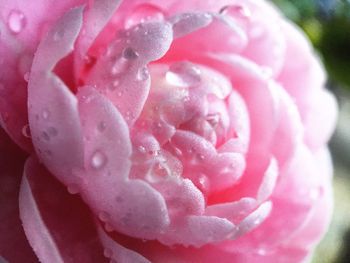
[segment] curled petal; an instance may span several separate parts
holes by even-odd
[[[119,263],[150,263],[150,261],[145,258],[141,255],[134,251],[130,249],[128,249],[119,244],[114,240],[106,234],[106,233],[103,229],[99,227],[98,231],[100,239],[104,247],[104,255],[112,261],[113,260]]]
[[[99,57],[95,66],[86,79],[86,84],[95,86],[104,93],[115,105],[122,114],[130,126],[132,125],[139,116],[149,93],[150,85],[150,75],[147,68],[148,63],[163,56],[170,46],[172,39],[172,33],[171,24],[164,22],[150,22],[141,24],[121,33],[108,48],[106,52],[103,56]]]
[[[181,14],[170,18],[170,22],[172,23],[173,29],[174,38],[178,38],[187,35],[204,27],[208,25],[212,22],[213,18],[212,15],[204,13],[183,13]]]
[[[77,170],[76,173],[82,180],[78,186],[78,190],[81,194],[83,198],[97,215],[101,215],[100,219],[114,229],[131,236],[150,239],[154,239],[166,228],[169,223],[167,208],[164,199],[162,195],[142,180],[129,180],[131,147],[131,143],[128,128],[122,116],[109,100],[92,88],[85,88],[85,90],[81,90],[78,96],[80,101],[79,108],[83,124],[83,133],[87,139],[85,150],[85,168],[81,170]]]
[[[225,219],[213,216],[188,216],[170,226],[170,230],[168,236],[166,233],[160,240],[161,242],[167,245],[181,244],[185,246],[193,246],[198,248],[206,244],[218,242],[225,240],[231,235],[236,232],[236,228],[234,224],[229,221]]]
[[[83,167],[83,144],[79,117],[77,104],[77,100],[61,80],[51,72],[56,63],[63,57],[73,50],[73,45],[82,24],[82,8],[80,7],[71,10],[64,15],[56,25],[43,40],[40,44],[33,63],[33,67],[32,76],[29,82],[28,102],[29,112],[29,123],[34,144],[39,157],[48,167],[52,172],[67,184],[75,183],[76,178],[71,176],[72,170]],[[70,156],[66,155],[67,150],[73,155]]]
[[[99,243],[93,222],[90,218],[91,215],[79,198],[68,194],[63,186],[51,176],[51,174],[44,169],[34,157],[30,157],[26,162],[24,176],[22,180],[19,202],[20,204],[20,215],[26,235],[30,243],[41,262],[107,262],[103,256],[101,244]]]
[[[88,50],[97,36],[110,19],[120,4],[120,0],[95,0],[90,2],[90,4],[85,12],[84,20],[84,24],[82,32],[79,37],[77,43],[77,48],[75,52],[75,68],[76,74],[79,74],[82,67],[83,62]]]

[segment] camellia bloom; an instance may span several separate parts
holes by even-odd
[[[0,256],[10,262],[135,262],[301,262],[307,259],[328,225],[332,206],[331,187],[332,168],[326,144],[335,125],[336,105],[334,98],[324,88],[325,76],[323,70],[304,36],[267,2],[252,0],[183,1],[103,0],[33,0],[0,0],[0,111],[1,115],[0,150]]]

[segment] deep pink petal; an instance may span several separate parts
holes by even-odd
[[[65,187],[55,180],[52,176],[34,157],[30,157],[26,163],[24,176],[22,182],[20,194],[20,214],[27,237],[29,241],[41,262],[107,262],[107,260],[103,255],[103,251],[100,243],[93,223],[91,214],[79,198],[68,194]]]
[[[24,162],[25,157],[9,138],[7,134],[0,128],[0,208],[0,255],[12,263],[20,263],[24,262],[33,263],[39,262],[36,257],[25,236],[19,216],[18,199],[20,183],[23,172]]]

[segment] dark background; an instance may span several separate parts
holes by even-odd
[[[284,14],[300,26],[308,36],[318,52],[327,70],[329,78],[327,87],[335,94],[338,100],[340,113],[336,131],[330,143],[330,146],[335,166],[334,183],[334,195],[335,201],[333,219],[329,230],[322,241],[316,249],[312,263],[350,263],[350,0],[271,0],[281,9]]]

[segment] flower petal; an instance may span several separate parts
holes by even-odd
[[[119,0],[93,0],[87,8],[84,17],[84,24],[82,32],[77,40],[77,44],[75,52],[75,58],[76,74],[79,74],[82,67],[83,61],[90,47],[97,36],[103,28],[108,22],[111,18],[118,7],[121,1]]]
[[[79,198],[68,194],[65,188],[57,181],[52,176],[34,157],[30,157],[26,163],[24,176],[22,182],[20,194],[20,213],[24,228],[28,239],[41,262],[107,262],[102,253],[102,248],[97,237],[97,233],[94,226],[90,213]]]
[[[28,152],[32,151],[30,139],[22,134],[22,129],[28,124],[26,104],[27,94],[27,81],[31,67],[34,54],[42,37],[57,19],[68,9],[84,2],[83,0],[76,0],[70,1],[64,0],[57,2],[53,0],[37,0],[30,4],[24,0],[18,0],[14,1],[6,0],[0,1],[0,28],[2,41],[0,43],[0,66],[5,65],[0,72],[0,113],[2,121],[2,126],[11,137],[20,147]],[[55,8],[51,8],[54,4]],[[49,12],[50,16],[46,16]]]
[[[19,217],[18,198],[20,182],[23,172],[24,160],[24,156],[9,138],[7,134],[0,128],[0,208],[1,206],[0,213],[0,254],[10,262],[23,262],[34,263],[38,262],[36,257],[25,236],[21,222]],[[0,256],[0,263],[2,259]]]
[[[99,231],[98,231],[100,239],[105,249],[104,248],[104,253],[106,257],[110,258],[111,261],[114,260],[119,263],[152,263],[149,261],[141,255],[134,251],[126,248],[117,243],[117,242],[107,235],[105,231],[99,227]]]
[[[59,21],[56,25],[42,41],[35,56],[32,69],[32,75],[29,82],[28,102],[29,108],[29,123],[32,135],[32,139],[39,157],[47,166],[49,170],[67,185],[75,183],[76,178],[71,175],[73,169],[83,167],[83,146],[80,123],[78,112],[77,101],[75,97],[56,75],[51,72],[55,65],[60,59],[68,54],[73,48],[74,41],[77,36],[82,23],[82,7],[69,10]],[[67,156],[67,149],[72,154]]]
[[[81,170],[76,170],[76,174],[82,179],[77,187],[84,200],[97,215],[102,215],[100,219],[112,228],[126,234],[136,237],[148,239],[155,239],[166,228],[169,223],[168,211],[163,196],[142,180],[135,180],[129,179],[130,167],[131,144],[128,127],[122,116],[110,101],[96,90],[90,87],[81,90],[78,95],[79,99],[79,108],[84,135],[86,139],[85,148],[85,167]]]
[[[146,101],[149,92],[151,79],[147,68],[147,64],[162,57],[169,48],[172,40],[172,29],[170,24],[166,22],[150,22],[138,25],[120,33],[117,37],[107,48],[104,54],[99,56],[94,67],[85,78],[85,83],[89,85],[94,85],[109,98],[123,115],[129,125],[132,126],[140,114]]]

